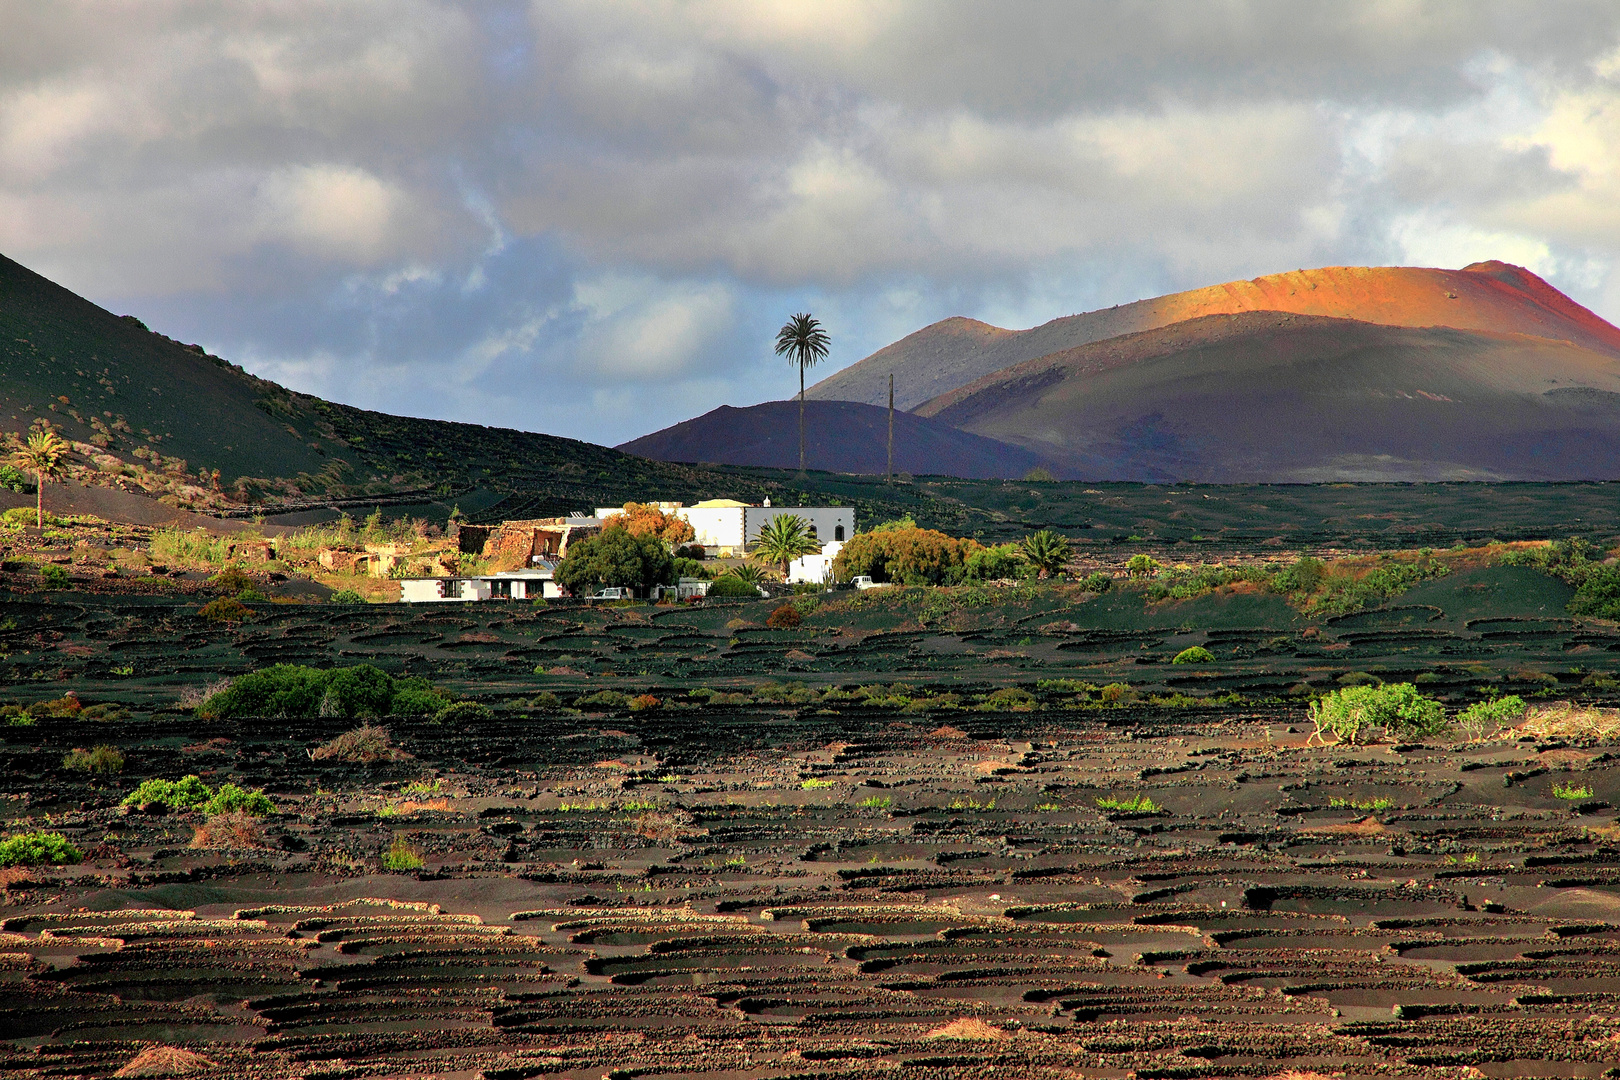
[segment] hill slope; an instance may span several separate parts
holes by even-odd
[[[401,500],[400,492],[419,492],[420,513],[436,498],[471,509],[492,504],[532,517],[636,499],[785,498],[798,489],[790,478],[655,462],[589,443],[536,433],[390,415],[320,400],[255,377],[224,360],[146,329],[136,319],[115,315],[0,255],[0,433],[15,437],[43,418],[76,444],[67,475],[82,484],[117,488],[194,509],[226,513],[231,507],[343,502],[360,507]]]
[[[798,464],[798,404],[796,400],[769,402],[743,409],[723,406],[701,416],[620,445],[617,449],[659,460],[793,468]],[[1046,461],[1026,448],[962,431],[944,423],[899,411],[895,412],[895,472],[946,475],[972,479],[1021,477]],[[806,403],[806,467],[842,473],[881,474],[886,470],[888,409],[844,401],[811,401]]]
[[[1532,336],[1439,328],[1411,328],[1267,311],[1209,316],[1070,349],[1006,368],[928,402],[915,411],[976,433],[1022,445],[1089,479],[1260,482],[1477,479],[1572,480],[1620,476],[1620,352]]]
[[[1591,349],[1620,354],[1620,331],[1525,269],[1492,260],[1457,270],[1399,267],[1334,267],[1277,274],[1164,296],[1059,319],[1028,330],[1011,332],[969,319],[954,318],[935,323],[808,388],[808,398],[886,404],[889,372],[895,373],[896,406],[909,409],[991,373],[1022,362],[1116,336],[1141,332],[1208,315],[1260,311],[1280,311],[1409,327],[1448,327],[1567,340]]]

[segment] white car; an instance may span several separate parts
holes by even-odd
[[[619,587],[608,587],[587,598],[593,600],[607,600],[611,601],[624,600],[629,600],[633,598],[633,591],[627,588]]]
[[[864,575],[854,577],[853,582],[854,587],[859,590],[865,590],[869,589],[891,587],[892,583],[880,583],[874,582],[870,576]]]

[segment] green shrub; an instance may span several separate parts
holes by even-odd
[[[155,806],[162,806],[172,811],[185,811],[205,806],[213,796],[212,790],[193,773],[177,781],[150,779],[143,782],[128,796],[122,801],[121,805],[143,810]]]
[[[1578,785],[1572,782],[1566,783],[1555,783],[1552,787],[1552,795],[1560,800],[1575,801],[1592,798],[1594,792],[1593,788],[1587,785]]]
[[[1287,595],[1308,595],[1316,591],[1326,573],[1326,565],[1319,559],[1305,555],[1273,577],[1272,586],[1275,591]]]
[[[1173,657],[1172,664],[1205,664],[1215,662],[1215,656],[1207,649],[1201,646],[1193,646],[1181,651]]]
[[[130,715],[129,710],[114,703],[101,703],[83,708],[78,715],[81,720],[114,721],[127,719]]]
[[[1100,809],[1129,813],[1157,813],[1163,808],[1146,794],[1138,794],[1123,800],[1114,796],[1096,797],[1095,802]]]
[[[1368,672],[1351,671],[1338,676],[1335,681],[1341,686],[1349,687],[1354,686],[1376,686],[1382,684],[1382,680]]]
[[[447,706],[448,700],[442,692],[428,684],[425,679],[413,678],[400,681],[391,701],[389,714],[396,716],[420,716],[437,714]]]
[[[236,596],[254,586],[254,581],[237,567],[227,567],[208,579],[208,584],[220,590],[223,595]]]
[[[1325,736],[1332,733],[1339,742],[1356,743],[1378,728],[1398,737],[1419,737],[1438,734],[1448,727],[1441,703],[1423,695],[1410,683],[1376,686],[1347,687],[1330,693],[1312,704],[1309,715],[1316,728],[1312,737],[1326,742]]]
[[[63,756],[62,762],[63,768],[72,771],[92,773],[98,775],[111,775],[121,772],[125,764],[125,756],[117,749],[109,745],[99,745],[90,750],[75,749]]]
[[[249,791],[229,782],[220,787],[204,805],[204,812],[211,816],[239,811],[256,817],[275,813],[274,803],[260,790]]]
[[[346,588],[334,590],[328,598],[328,602],[334,604],[363,604],[367,602],[363,594],[353,589]]]
[[[433,724],[461,726],[478,723],[486,723],[493,719],[494,713],[488,706],[472,701],[457,701],[447,705],[433,716]]]
[[[9,464],[0,464],[0,487],[15,492],[33,494],[35,489],[34,482],[25,473]],[[9,517],[5,523],[10,524]],[[15,509],[27,510],[23,507]]]
[[[711,583],[706,595],[710,597],[723,598],[759,598],[759,592],[756,586],[749,584],[734,574],[726,573],[717,578]]]
[[[542,691],[534,696],[528,703],[529,708],[546,711],[556,711],[562,708],[562,702],[555,693],[548,691]]]
[[[625,694],[614,690],[603,690],[593,694],[579,697],[574,702],[574,708],[598,708],[615,709],[628,707],[629,699]]]
[[[33,831],[12,836],[0,843],[0,867],[78,864],[83,860],[83,853],[60,833]]]
[[[914,527],[896,526],[857,534],[845,543],[834,559],[833,570],[837,580],[848,581],[857,576],[868,575],[878,582],[891,582],[908,585],[937,585],[961,579],[965,559],[980,548],[976,541],[956,539],[938,531]]]
[[[1097,571],[1083,577],[1080,582],[1081,587],[1086,591],[1100,594],[1108,592],[1113,586],[1113,577],[1108,573],[1101,571]]]
[[[24,507],[15,507],[0,513],[0,521],[10,528],[20,528],[35,525],[37,520],[35,509]],[[43,516],[43,525],[48,526],[60,524],[60,520],[50,512],[45,512]]]
[[[1137,578],[1149,576],[1161,569],[1162,564],[1150,556],[1144,553],[1135,554],[1127,561],[1126,570],[1130,577]]]
[[[381,861],[383,869],[392,872],[401,872],[421,869],[426,864],[420,854],[402,837],[396,837],[389,848],[382,854]]]
[[[70,719],[79,717],[84,710],[76,695],[70,692],[60,698],[37,702],[28,706],[25,711],[28,716],[34,719]]]
[[[45,564],[40,566],[38,573],[44,587],[50,589],[60,589],[67,588],[71,582],[71,578],[67,570],[54,564]]]
[[[213,622],[228,623],[237,623],[249,620],[253,613],[239,600],[233,597],[219,597],[209,602],[199,609],[198,614],[203,618]]]
[[[201,719],[260,717],[367,719],[395,715],[422,715],[436,713],[446,706],[446,698],[425,679],[418,677],[397,679],[370,664],[322,670],[301,665],[279,664],[234,678],[227,688],[207,698],[197,711]]]
[[[1586,572],[1567,608],[1570,613],[1609,619],[1620,618],[1620,565],[1609,565],[1595,564]]]
[[[1456,725],[1472,740],[1484,739],[1502,728],[1512,725],[1522,719],[1527,710],[1527,703],[1515,694],[1487,701],[1473,703],[1456,716]]]
[[[1037,571],[1026,561],[1017,543],[1006,543],[983,548],[968,555],[963,562],[961,580],[969,582],[977,582],[1033,577]]]
[[[984,696],[977,708],[984,711],[1007,710],[1026,710],[1036,705],[1036,698],[1028,691],[1013,686],[996,690]]]

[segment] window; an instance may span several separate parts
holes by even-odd
[[[845,540],[845,528],[842,524],[835,526],[835,541],[842,542]]]

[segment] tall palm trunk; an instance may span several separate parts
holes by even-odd
[[[36,527],[42,527],[43,523],[43,495],[44,477],[42,471],[36,474],[36,494],[37,498],[36,513]]]
[[[801,359],[800,365],[801,388],[799,398],[799,479],[803,479],[805,475],[805,435],[804,431],[805,387],[804,365]]]

